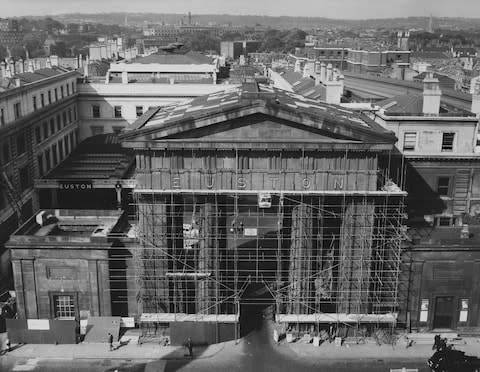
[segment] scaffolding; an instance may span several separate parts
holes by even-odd
[[[180,148],[177,154],[171,150],[149,154],[150,160],[137,159],[140,172],[138,185],[134,192],[135,227],[137,244],[133,252],[138,308],[138,312],[145,320],[161,322],[191,320],[237,322],[242,301],[250,300],[275,305],[276,321],[288,323],[384,323],[395,324],[399,305],[398,294],[402,242],[404,238],[404,193],[397,187],[386,187],[390,173],[390,158],[385,159],[387,164],[382,169],[378,155],[366,152],[349,155],[348,151],[336,155],[302,151],[299,157],[300,170],[290,166],[286,170],[280,168],[289,162],[280,153],[278,162],[270,161],[270,169],[256,170],[242,163],[250,156],[236,150],[221,162],[213,156],[203,156],[204,170],[194,166],[196,160],[193,149],[190,159],[182,157]],[[284,179],[301,180],[303,187],[288,190],[242,189],[227,177],[236,180],[248,173],[252,180],[266,179],[273,168]],[[318,169],[323,169],[319,179],[325,186],[325,190],[308,188],[305,180]],[[174,173],[191,188],[171,187]],[[231,188],[214,187],[213,178],[219,179]],[[328,173],[334,173],[340,181],[328,179]],[[229,168],[226,164],[237,164]]]
[[[195,193],[145,193],[140,191],[135,193],[138,247],[133,250],[138,291],[137,296],[141,313],[168,314],[192,314],[201,319],[213,319],[217,316],[238,315],[238,303],[249,283],[262,283],[266,291],[270,292],[276,305],[277,319],[317,322],[343,321],[353,314],[360,316],[366,321],[380,321],[385,314],[394,314],[398,307],[398,284],[402,236],[403,196],[374,194],[330,196],[319,193],[295,195],[281,192],[271,195],[271,205],[267,208],[259,206],[257,194]],[[256,298],[269,298],[262,291]]]

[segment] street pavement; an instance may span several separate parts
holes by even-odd
[[[315,348],[312,344],[292,343],[274,344],[272,335],[274,324],[267,320],[255,330],[238,342],[232,341],[203,348],[195,347],[193,359],[185,356],[185,348],[170,346],[166,347],[152,344],[128,344],[110,352],[107,344],[51,345],[23,345],[4,356],[0,357],[0,371],[5,372],[15,371],[54,372],[60,371],[77,372],[153,372],[226,371],[231,372],[242,371],[288,371],[301,372],[306,371],[343,372],[350,371],[387,372],[394,368],[417,368],[419,372],[429,372],[426,361],[432,354],[431,345],[415,345],[410,348],[371,344],[346,346],[337,346],[328,343]],[[480,343],[473,340],[468,344],[455,347],[471,355],[480,354]]]

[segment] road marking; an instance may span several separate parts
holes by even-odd
[[[28,359],[25,364],[17,364],[13,367],[12,371],[31,371],[35,369],[36,368],[39,361],[38,357],[33,359]]]

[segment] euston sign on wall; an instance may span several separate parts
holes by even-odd
[[[88,180],[70,180],[68,181],[60,181],[59,184],[58,188],[62,190],[92,190],[93,188],[92,181]]]
[[[257,189],[280,190],[298,189],[301,190],[314,190],[321,189],[340,190],[344,190],[344,176],[335,175],[325,176],[320,180],[313,176],[295,176],[292,172],[291,176],[285,175],[283,177],[271,175],[272,174],[258,177],[238,176],[234,176],[227,180],[223,177],[211,174],[195,177],[187,182],[181,177],[175,175],[164,177],[163,182],[170,177],[170,189],[181,189],[188,185],[196,184],[194,188],[211,190],[220,189],[233,189],[244,190]]]

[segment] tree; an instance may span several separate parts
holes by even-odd
[[[220,39],[207,32],[199,32],[188,36],[185,42],[185,46],[189,49],[195,51],[203,52],[215,50],[218,54],[220,51]]]

